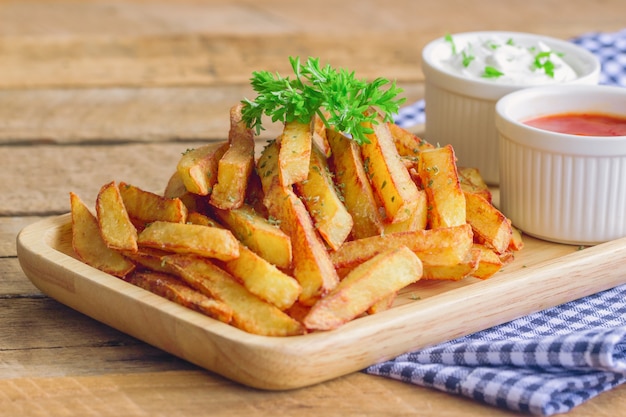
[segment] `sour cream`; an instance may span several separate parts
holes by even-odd
[[[512,38],[477,38],[462,45],[456,45],[454,37],[445,39],[450,49],[448,56],[441,59],[441,65],[447,70],[471,79],[479,79],[497,83],[517,85],[536,85],[562,83],[576,79],[578,76],[574,69],[563,60],[561,52],[552,50],[549,46],[540,41],[521,43]]]

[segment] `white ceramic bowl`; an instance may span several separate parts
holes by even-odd
[[[426,110],[425,139],[433,143],[452,144],[460,165],[479,169],[486,182],[496,186],[499,182],[498,155],[498,141],[494,122],[496,101],[507,94],[531,85],[524,84],[495,82],[489,79],[469,78],[446,67],[442,63],[451,53],[450,42],[444,36],[431,42],[422,50],[422,64],[425,77],[425,96]],[[540,41],[555,51],[563,54],[562,59],[579,75],[568,84],[598,84],[600,69],[599,60],[588,51],[570,42],[543,36],[525,33],[493,31],[489,32],[471,32],[451,35],[458,50],[477,39],[485,39],[494,37],[514,40],[516,44],[527,46],[535,44]]]
[[[529,126],[523,122],[533,118],[552,114],[589,112],[602,113],[626,117],[626,88],[603,86],[561,86],[529,88],[512,93],[499,100],[496,106],[496,124],[499,134],[500,156],[500,210],[510,218],[513,224],[527,234],[546,240],[569,244],[592,245],[626,236],[626,136],[603,137],[599,136],[582,136],[552,132]]]

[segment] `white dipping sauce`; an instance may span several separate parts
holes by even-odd
[[[445,37],[449,47],[449,56],[442,56],[441,65],[448,70],[468,78],[486,80],[496,83],[523,85],[535,85],[560,83],[576,79],[578,75],[561,57],[562,53],[550,49],[547,45],[541,42],[518,44],[514,38],[478,38],[463,45],[457,44],[454,37]]]

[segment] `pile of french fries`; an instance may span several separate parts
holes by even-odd
[[[75,193],[70,193],[73,247],[77,257],[87,264],[249,333],[272,336],[288,336],[333,329],[364,315],[377,313],[391,307],[399,291],[421,280],[460,280],[469,276],[487,280],[503,267],[523,245],[521,237],[504,215],[493,206],[490,192],[476,169],[458,168],[452,146],[434,146],[404,129],[381,118],[369,125],[368,143],[360,145],[315,118],[311,123],[287,122],[279,138],[268,142],[260,154],[255,156],[255,137],[241,119],[241,104],[231,108],[228,141],[212,143],[184,152],[162,196],[126,183],[113,181],[102,187],[95,201],[95,215]]]

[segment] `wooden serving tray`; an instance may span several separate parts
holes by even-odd
[[[272,337],[252,335],[197,313],[86,265],[75,258],[71,246],[71,216],[67,214],[37,222],[24,228],[17,237],[18,258],[25,273],[40,290],[64,304],[97,320],[179,357],[238,382],[254,387],[271,390],[284,390],[307,386],[357,371],[377,362],[394,357],[402,353],[459,337],[550,307],[604,290],[626,282],[623,266],[626,259],[626,238],[587,248],[550,243],[525,236],[525,248],[517,253],[514,261],[489,280],[465,279],[459,282],[437,281],[421,281],[403,290],[393,308],[378,314],[357,319],[336,330],[291,337]]]

